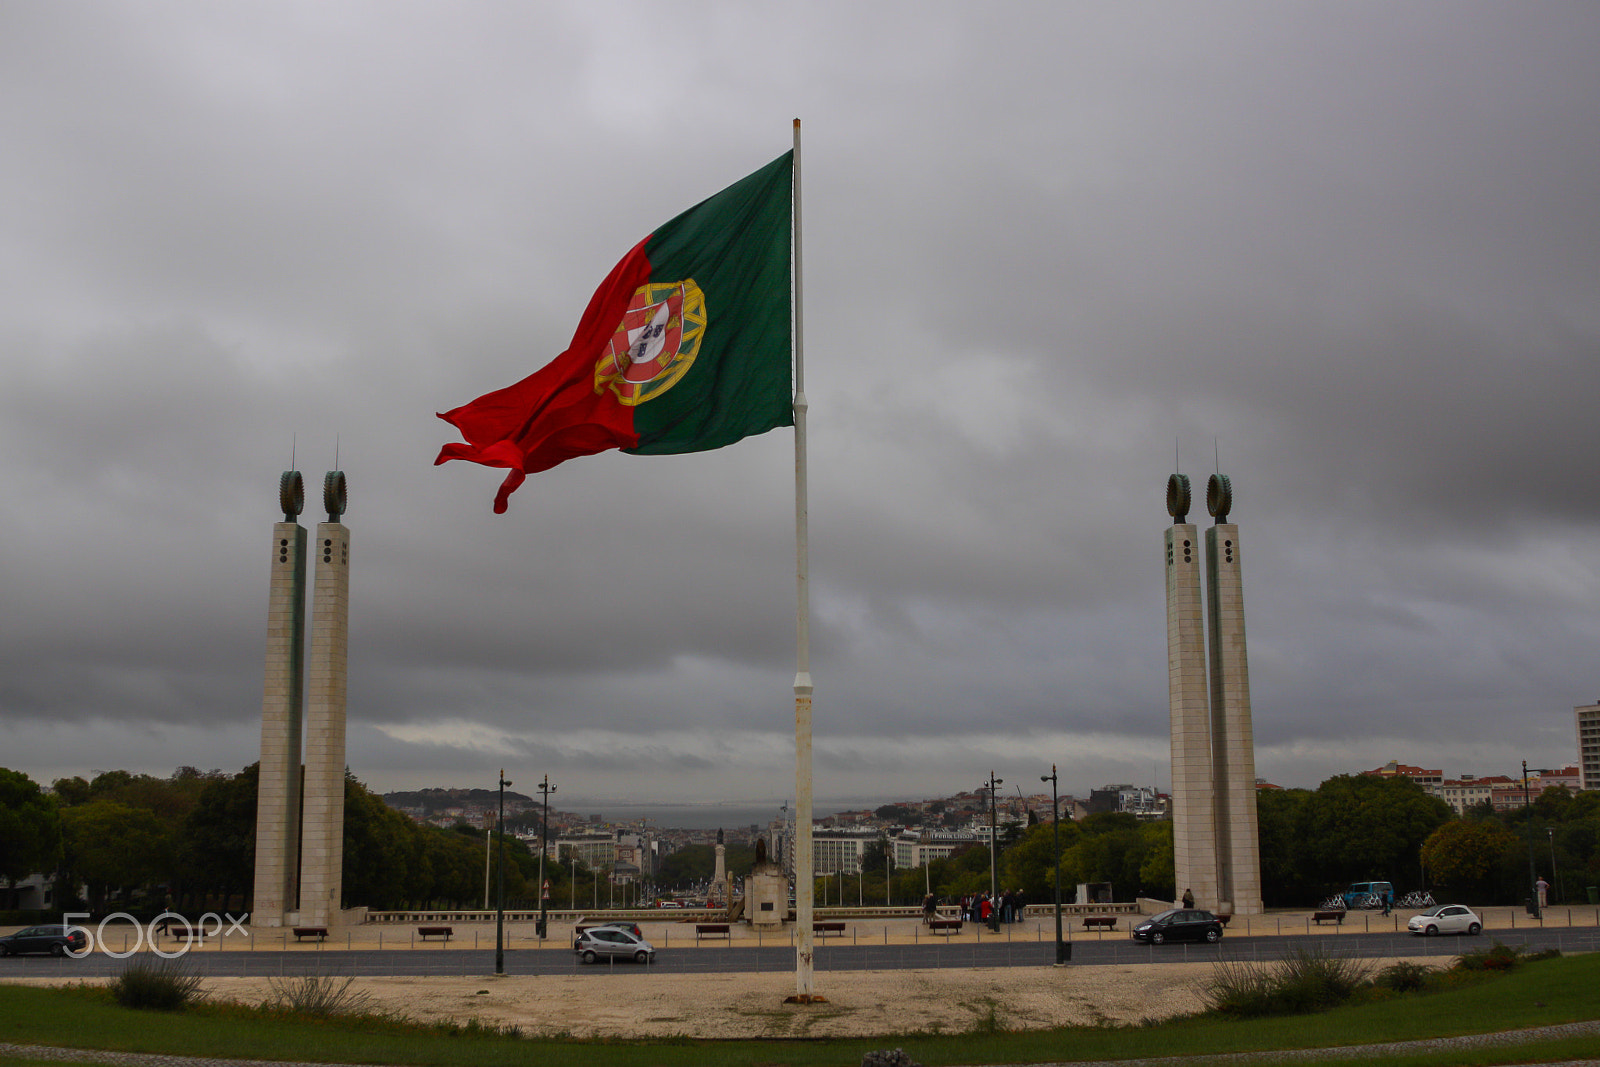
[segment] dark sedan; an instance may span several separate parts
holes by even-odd
[[[81,928],[69,927],[58,923],[25,928],[13,934],[0,938],[0,953],[7,956],[32,953],[46,953],[56,956],[64,956],[69,950],[80,953],[86,945],[86,934]]]
[[[1159,944],[1169,941],[1201,941],[1214,943],[1220,940],[1223,933],[1223,924],[1210,911],[1190,909],[1173,909],[1157,915],[1135,926],[1131,934],[1133,941]]]

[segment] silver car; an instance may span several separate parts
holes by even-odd
[[[641,936],[617,927],[596,927],[586,931],[575,943],[575,952],[584,963],[595,963],[600,957],[617,958],[630,958],[642,964],[653,962],[656,949]]]

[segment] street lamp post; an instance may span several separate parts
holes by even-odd
[[[987,785],[979,788],[986,788],[990,796],[990,816],[991,888],[990,896],[991,914],[991,929],[998,930],[999,921],[997,873],[997,802],[996,797],[998,785],[1003,784],[1003,779],[997,778],[992,770]]]
[[[1560,891],[1559,886],[1560,884],[1557,875],[1556,856],[1553,838],[1554,831],[1553,827],[1547,827],[1547,833],[1549,836],[1550,852],[1552,867],[1552,877],[1551,879],[1552,887],[1559,897]]]
[[[491,851],[494,838],[493,834],[495,819],[493,812],[484,812],[483,817],[486,832],[485,839],[485,870],[483,908],[486,912],[490,908],[491,874]]]
[[[1062,925],[1062,905],[1060,879],[1059,821],[1058,776],[1056,765],[1052,764],[1052,770],[1050,776],[1041,776],[1041,781],[1049,781],[1052,786],[1053,816],[1053,826],[1052,833],[1054,857],[1054,898],[1055,942],[1056,946],[1055,961],[1058,966],[1066,962]]]
[[[556,791],[556,787],[550,784],[546,773],[539,788],[543,795],[544,805],[544,814],[541,822],[539,878],[540,886],[540,916],[537,928],[537,935],[542,941],[546,936],[549,893],[545,878],[545,860],[547,848],[549,810],[549,794]]]
[[[499,830],[497,912],[495,974],[504,974],[504,920],[505,888],[504,789],[514,783],[504,778],[504,769],[501,768],[499,780]]]
[[[1528,900],[1528,911],[1533,918],[1541,918],[1537,892],[1537,879],[1532,832],[1533,826],[1533,818],[1527,772],[1527,761],[1522,760],[1522,771],[1525,814],[1528,830],[1528,851],[1530,874],[1530,896]]]

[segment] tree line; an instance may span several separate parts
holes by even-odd
[[[1551,901],[1586,902],[1588,886],[1600,885],[1600,791],[1573,792],[1558,786],[1533,797],[1531,806],[1496,813],[1486,801],[1458,817],[1450,806],[1407,778],[1340,774],[1313,789],[1262,790],[1256,794],[1263,898],[1266,907],[1311,907],[1356,881],[1390,880],[1401,894],[1419,889],[1477,904],[1521,904],[1530,894],[1536,877],[1548,880]],[[1115,900],[1176,900],[1184,888],[1174,885],[1172,822],[1141,820],[1125,813],[1102,813],[1054,826],[1047,821],[1025,826],[1013,821],[999,828],[995,880],[1000,890],[1018,890],[1033,904],[1053,900],[1057,856],[1064,903],[1073,901],[1078,884],[1111,883]],[[885,871],[886,838],[867,851],[862,874],[816,879],[816,901],[913,904],[928,891],[947,901],[989,890],[991,857],[987,845],[976,845],[923,867]]]
[[[1267,907],[1310,907],[1353,881],[1390,880],[1401,893],[1423,888],[1477,904],[1520,903],[1538,876],[1552,884],[1551,900],[1584,901],[1588,886],[1600,884],[1600,791],[1545,790],[1527,807],[1496,814],[1486,803],[1457,818],[1449,806],[1406,778],[1341,774],[1313,789],[1270,790],[1257,793],[1263,897]],[[119,771],[56,780],[46,789],[21,772],[0,768],[0,909],[15,907],[15,882],[44,871],[62,888],[85,886],[88,900],[56,899],[51,910],[249,910],[253,878],[257,765],[234,774],[183,767],[167,778]],[[412,821],[347,773],[344,827],[344,904],[379,909],[471,908],[483,905],[486,873],[491,888],[498,883],[496,834],[462,823],[445,829]],[[1171,823],[1105,812],[1062,824],[1008,822],[999,833],[995,882],[1035,903],[1052,900],[1058,857],[1064,901],[1080,883],[1111,883],[1115,899],[1175,899]],[[920,868],[894,868],[885,837],[867,850],[862,873],[816,879],[816,901],[915,904],[928,892],[951,900],[990,888],[990,849],[978,845]],[[606,874],[569,857],[545,863],[554,907],[611,903]],[[505,879],[509,907],[538,907],[538,855],[508,834]],[[714,868],[713,847],[699,844],[664,857],[655,877],[660,885],[704,885]],[[726,868],[737,878],[748,872],[755,856],[749,847],[729,845]]]
[[[15,883],[39,871],[51,875],[59,893],[50,910],[155,912],[167,907],[182,911],[249,911],[253,880],[258,764],[234,774],[183,767],[167,778],[119,771],[55,780],[47,790],[22,773],[0,767],[0,910],[16,907]],[[378,909],[470,908],[483,906],[486,882],[498,894],[500,835],[462,823],[448,829],[418,823],[392,808],[348,772],[345,780],[343,904]],[[539,856],[509,832],[504,841],[507,906],[522,908],[538,907]],[[545,862],[545,877],[557,887],[557,899],[594,899],[602,876],[575,860]]]

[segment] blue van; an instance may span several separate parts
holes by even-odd
[[[1385,881],[1355,882],[1341,895],[1348,910],[1388,908],[1392,910],[1395,899],[1392,883]]]

